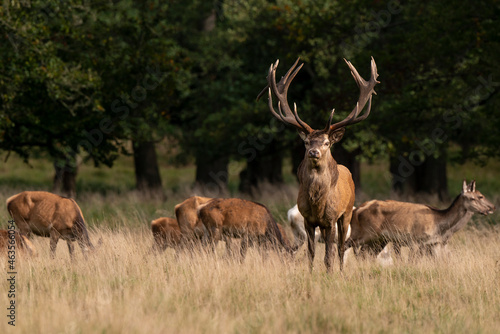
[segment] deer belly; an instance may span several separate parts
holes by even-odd
[[[428,231],[407,231],[391,229],[383,229],[380,234],[385,239],[389,241],[397,242],[405,244],[415,243],[436,243],[436,236],[431,233],[428,233]]]
[[[29,223],[29,227],[33,234],[44,237],[48,237],[50,236],[51,226],[46,226],[39,224]]]

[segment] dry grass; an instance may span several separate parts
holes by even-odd
[[[118,232],[107,229],[95,229],[90,237],[95,241],[102,236],[104,245],[86,261],[79,253],[75,262],[71,263],[65,242],[60,242],[55,260],[50,259],[47,238],[36,238],[34,242],[40,254],[34,259],[17,259],[17,312],[16,333],[252,333],[286,332],[295,333],[344,332],[367,333],[435,332],[454,333],[495,333],[500,327],[500,292],[498,285],[500,270],[500,229],[493,227],[470,228],[454,237],[450,246],[452,253],[448,258],[436,260],[424,258],[416,263],[408,263],[404,258],[385,268],[373,261],[350,259],[342,276],[336,268],[332,274],[326,274],[322,261],[323,245],[319,245],[313,273],[308,270],[305,249],[301,249],[294,260],[286,260],[273,253],[264,260],[256,250],[250,250],[243,264],[225,258],[223,245],[219,245],[217,255],[197,254],[193,256],[182,254],[177,258],[172,248],[157,256],[147,255],[153,240],[149,230],[145,226],[137,228],[124,227]],[[8,305],[6,292],[0,294],[0,305]],[[0,333],[10,329],[5,318],[0,325]],[[1,261],[0,270],[6,274],[6,261]],[[3,278],[1,291],[7,290],[7,282]]]
[[[168,201],[146,199],[130,190],[131,181],[122,186],[122,177],[113,178],[103,171],[102,175],[81,177],[95,182],[78,193],[78,201],[90,227],[93,243],[103,237],[103,246],[86,261],[79,251],[75,261],[71,263],[65,243],[60,241],[55,260],[49,258],[49,238],[35,237],[34,242],[40,255],[32,259],[18,257],[16,281],[16,329],[7,324],[7,260],[0,257],[0,306],[3,310],[0,333],[288,333],[497,333],[500,326],[500,253],[500,226],[496,225],[498,214],[487,217],[474,217],[473,222],[450,240],[451,255],[437,260],[426,258],[412,264],[405,259],[396,260],[393,266],[384,267],[375,261],[348,259],[343,275],[339,274],[337,258],[333,274],[327,274],[323,264],[324,244],[318,245],[314,271],[309,273],[305,248],[300,249],[294,260],[284,259],[273,253],[264,261],[256,249],[250,249],[243,264],[225,257],[224,245],[219,245],[216,256],[204,254],[176,256],[172,248],[158,256],[148,255],[153,239],[149,229],[151,219],[163,216],[173,216],[173,206],[190,195],[186,182],[177,184],[175,191],[169,188]],[[43,170],[36,168],[38,175],[11,167],[1,175],[0,204],[12,194],[29,189],[48,189],[52,173],[50,168]],[[295,183],[279,189],[265,188],[256,200],[266,204],[280,223],[285,223],[287,209],[294,205],[297,188]],[[378,166],[373,166],[373,175],[365,173],[366,199],[389,197]],[[499,206],[500,199],[494,186],[484,190],[490,181],[498,179],[495,175],[479,182],[480,190]],[[8,217],[6,210],[0,210],[1,228],[5,228]],[[123,168],[123,174],[132,175],[128,169]],[[460,184],[461,174],[453,184]],[[360,195],[357,204],[365,199]],[[36,183],[43,176],[45,181]],[[459,190],[451,190],[453,196]]]

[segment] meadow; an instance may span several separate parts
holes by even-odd
[[[300,249],[293,260],[284,258],[273,252],[265,260],[256,249],[250,249],[243,264],[226,257],[224,245],[220,244],[215,255],[205,253],[177,255],[172,248],[157,256],[149,253],[153,240],[150,230],[150,220],[162,216],[174,216],[173,207],[191,194],[190,185],[194,177],[194,167],[175,168],[162,161],[162,176],[168,200],[146,198],[133,191],[133,169],[129,158],[123,157],[113,170],[82,165],[79,172],[77,200],[85,216],[93,242],[103,238],[103,245],[86,261],[78,249],[76,260],[71,263],[65,242],[59,242],[55,260],[49,257],[49,238],[34,237],[34,242],[39,254],[35,258],[16,257],[16,327],[8,326],[7,310],[8,304],[7,259],[2,260],[0,266],[3,277],[1,281],[0,308],[4,310],[0,327],[2,333],[327,333],[496,333],[500,327],[500,291],[497,286],[500,276],[500,232],[497,213],[488,217],[474,216],[471,223],[451,239],[449,256],[437,259],[426,258],[410,263],[404,255],[391,266],[383,266],[377,261],[350,257],[340,274],[336,258],[333,273],[327,275],[323,263],[324,245],[319,243],[313,273],[309,272],[305,247]],[[50,190],[53,173],[51,164],[42,159],[33,159],[31,169],[12,156],[8,162],[0,167],[0,202],[20,191],[29,189]],[[458,195],[463,177],[476,178],[479,190],[498,206],[500,202],[498,194],[498,162],[492,162],[482,169],[469,163],[449,170],[450,196]],[[270,187],[263,190],[256,200],[267,205],[279,223],[287,227],[286,212],[294,203],[297,189],[293,176],[288,175],[286,185],[278,189]],[[363,165],[363,188],[355,204],[371,198],[391,198],[385,163]],[[235,184],[239,164],[234,162],[230,179],[231,196],[239,197]],[[1,228],[6,228],[9,217],[5,209],[0,211]],[[423,200],[440,207],[447,206],[429,197]]]

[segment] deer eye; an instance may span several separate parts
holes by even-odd
[[[330,144],[328,141],[324,143],[324,146],[329,146]]]

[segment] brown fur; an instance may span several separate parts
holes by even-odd
[[[198,213],[200,206],[205,204],[212,200],[212,198],[193,196],[176,205],[175,208],[175,214],[181,233],[181,240],[184,244],[201,240],[204,235],[204,228],[202,223],[198,219]]]
[[[0,230],[0,249],[2,249],[2,255],[8,255],[8,250],[13,250],[12,245],[13,247],[13,240],[15,240],[15,247],[16,255],[18,251],[22,254],[26,254],[30,256],[36,256],[37,252],[34,246],[29,239],[25,236],[16,231],[12,230],[11,229],[10,234],[8,230]],[[9,249],[9,245],[11,248]]]
[[[174,248],[180,243],[181,237],[181,232],[178,224],[176,219],[172,218],[164,217],[156,219],[151,222],[151,227],[155,242],[153,247],[155,250],[164,251],[168,247]]]
[[[215,199],[209,202],[200,209],[199,214],[200,219],[206,229],[207,236],[212,247],[224,237],[230,242],[230,238],[236,237],[242,238],[240,254],[242,259],[245,257],[248,244],[258,244],[265,247],[271,246],[274,248],[278,247],[284,249],[290,253],[294,252],[289,243],[284,239],[279,227],[269,211],[264,205],[246,200],[234,198],[228,199]]]
[[[495,210],[495,206],[486,199],[480,192],[475,190],[475,182],[467,186],[464,180],[463,190],[447,209],[439,210],[426,205],[394,201],[390,200],[384,201],[375,200],[364,203],[354,211],[351,227],[352,233],[347,246],[363,246],[361,250],[367,250],[375,254],[379,253],[384,248],[386,244],[392,241],[397,254],[402,246],[417,246],[418,254],[434,254],[437,249],[444,248],[452,235],[465,226],[474,213],[489,214]]]
[[[32,233],[44,237],[50,237],[50,243],[51,255],[55,257],[55,252],[59,238],[61,238],[67,242],[70,255],[72,258],[74,248],[72,241],[77,240],[84,254],[89,250],[95,249],[90,241],[84,219],[81,210],[73,199],[62,197],[48,192],[38,191],[25,191],[11,197],[6,201],[8,210],[22,234],[30,237]]]

